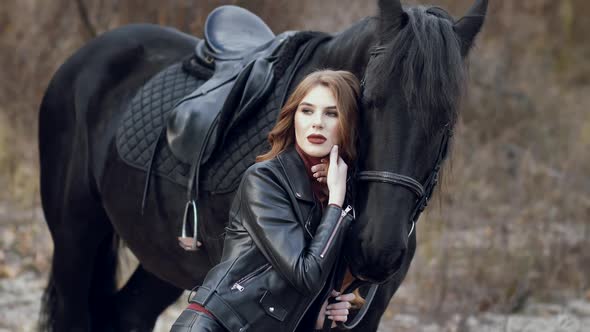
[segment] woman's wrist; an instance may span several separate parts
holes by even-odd
[[[340,206],[341,208],[344,202],[345,191],[343,190],[333,190],[333,191],[329,193],[328,204],[334,204]]]
[[[341,208],[343,204],[344,199],[343,198],[341,199],[330,197],[328,201],[328,205],[335,205]]]

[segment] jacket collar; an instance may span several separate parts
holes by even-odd
[[[312,187],[307,173],[305,169],[305,165],[295,148],[293,144],[278,155],[277,157],[287,176],[287,180],[297,199],[312,202],[314,202]]]

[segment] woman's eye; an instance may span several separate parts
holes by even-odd
[[[303,112],[305,114],[311,114],[313,111],[310,109],[304,108],[300,111]]]
[[[338,112],[326,112],[326,114],[330,117],[338,117]]]

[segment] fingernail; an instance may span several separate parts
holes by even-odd
[[[329,319],[332,320],[335,318],[332,316],[328,316]]]
[[[331,313],[331,312],[327,310],[325,313],[327,314],[325,315],[330,315]]]
[[[335,300],[340,301],[341,297],[339,296],[335,298]]]

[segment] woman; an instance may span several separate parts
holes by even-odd
[[[321,328],[326,316],[335,321],[345,321],[355,294],[346,294],[336,297],[337,302],[329,305],[324,299],[339,294],[325,286],[339,252],[344,235],[352,219],[350,205],[343,210],[346,192],[348,164],[352,164],[356,157],[359,81],[350,72],[323,70],[308,75],[296,88],[281,111],[277,123],[269,134],[270,152],[257,157],[257,162],[245,172],[231,207],[221,262],[208,273],[202,286],[197,289],[188,308],[183,312],[172,327],[172,331],[234,331],[308,331]]]

